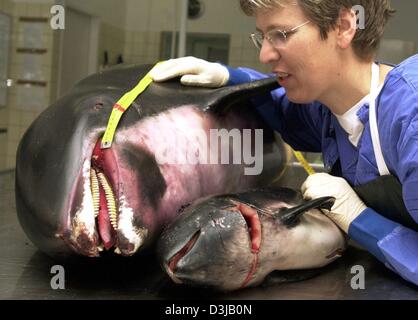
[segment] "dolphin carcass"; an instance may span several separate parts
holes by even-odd
[[[212,288],[223,291],[235,290],[260,285],[266,279],[282,278],[281,282],[303,279],[341,257],[347,245],[346,238],[341,230],[319,210],[330,210],[335,199],[330,197],[326,197],[308,201],[303,200],[301,193],[287,188],[271,187],[249,190],[242,193],[217,195],[199,199],[185,208],[178,218],[164,230],[158,242],[157,254],[164,269],[174,282],[187,285]],[[296,272],[287,276],[286,271]]]
[[[16,201],[18,217],[23,229],[32,242],[41,250],[52,256],[65,257],[76,255],[99,257],[103,251],[112,251],[127,256],[133,255],[154,242],[164,225],[174,220],[182,206],[204,196],[228,192],[240,192],[254,187],[267,185],[278,177],[286,160],[284,145],[276,140],[274,135],[248,101],[251,97],[271,91],[278,86],[276,79],[266,79],[245,84],[216,89],[194,88],[183,86],[177,81],[162,83],[153,83],[134,102],[124,114],[117,128],[112,147],[108,149],[101,149],[100,143],[113,106],[123,94],[132,89],[152,66],[125,66],[112,69],[90,76],[78,83],[72,90],[41,113],[24,135],[18,147],[16,167]],[[246,174],[245,170],[250,168],[244,160],[244,147],[238,150],[243,157],[233,162],[212,161],[192,163],[176,161],[192,150],[193,156],[212,155],[213,151],[208,144],[201,141],[202,132],[209,136],[211,131],[223,129],[240,137],[253,137],[251,148],[245,151],[253,155],[262,150],[262,169],[256,174]],[[262,130],[262,149],[257,148],[256,130]],[[226,144],[231,157],[237,144]]]

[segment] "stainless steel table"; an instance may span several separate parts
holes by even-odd
[[[351,246],[342,258],[326,268],[318,275],[310,279],[298,282],[252,288],[226,294],[215,293],[207,290],[188,288],[172,284],[161,270],[151,253],[146,253],[136,257],[126,258],[82,259],[64,264],[65,274],[65,290],[53,290],[50,284],[52,276],[51,267],[59,263],[38,251],[21,230],[17,220],[14,196],[14,172],[0,173],[0,299],[184,299],[293,299],[418,299],[418,288],[405,281],[387,269],[371,255],[355,246]],[[351,268],[356,265],[362,265],[365,270],[365,290],[353,290],[350,285],[352,277]],[[282,184],[291,184],[298,179],[294,178],[302,173],[297,169],[292,169],[283,180]]]

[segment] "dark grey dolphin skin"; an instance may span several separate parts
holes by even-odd
[[[98,143],[103,135],[113,106],[124,93],[132,89],[153,66],[144,66],[117,67],[91,76],[81,81],[67,94],[54,103],[38,117],[23,136],[17,151],[16,174],[16,198],[18,218],[29,239],[41,250],[52,256],[64,258],[74,255],[97,257],[105,249],[127,256],[132,255],[153,243],[163,226],[175,218],[178,210],[183,204],[211,194],[242,191],[252,187],[267,184],[280,174],[285,160],[284,145],[276,142],[272,131],[248,103],[250,97],[270,91],[278,86],[274,78],[241,85],[216,89],[194,88],[183,86],[177,81],[151,84],[148,89],[137,98],[121,119],[111,148],[102,150]],[[156,159],[156,152],[166,155],[183,155],[190,143],[195,142],[194,130],[222,129],[234,129],[263,129],[263,169],[260,175],[244,175],[245,164],[195,164],[160,163]],[[199,146],[197,152],[207,151],[205,146]]]
[[[324,267],[339,257],[346,248],[346,239],[340,229],[318,209],[330,209],[334,202],[334,198],[327,197],[305,202],[300,193],[288,188],[265,188],[250,190],[242,193],[211,196],[198,200],[185,208],[182,214],[163,231],[157,246],[157,255],[163,267],[174,282],[188,285],[205,287],[223,291],[235,290],[261,284],[267,276],[271,276],[276,271],[301,270],[309,275],[317,268]],[[290,280],[296,280],[295,275]]]

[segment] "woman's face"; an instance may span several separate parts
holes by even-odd
[[[289,100],[296,103],[308,103],[316,100],[321,101],[321,96],[324,96],[328,90],[332,90],[333,84],[337,81],[340,67],[339,63],[337,42],[335,38],[334,31],[329,32],[327,40],[321,40],[319,29],[314,23],[308,23],[289,36],[285,42],[274,48],[266,39],[263,42],[259,58],[262,63],[271,65],[272,71],[277,74],[279,83],[285,88]],[[264,34],[273,29],[288,30],[300,25],[308,20],[303,13],[299,5],[287,5],[287,6],[274,9],[259,11],[255,16],[257,29]],[[284,75],[289,73],[289,77]]]

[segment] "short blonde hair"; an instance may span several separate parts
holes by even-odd
[[[350,10],[356,5],[362,6],[365,10],[365,29],[358,29],[353,40],[353,49],[356,55],[363,60],[372,60],[375,55],[388,20],[393,16],[395,12],[390,5],[389,0],[240,0],[240,4],[241,8],[246,15],[251,16],[255,15],[257,11],[281,7],[291,4],[298,4],[308,19],[319,27],[320,33],[322,39],[327,39],[328,32],[335,27],[339,16],[342,10]]]

